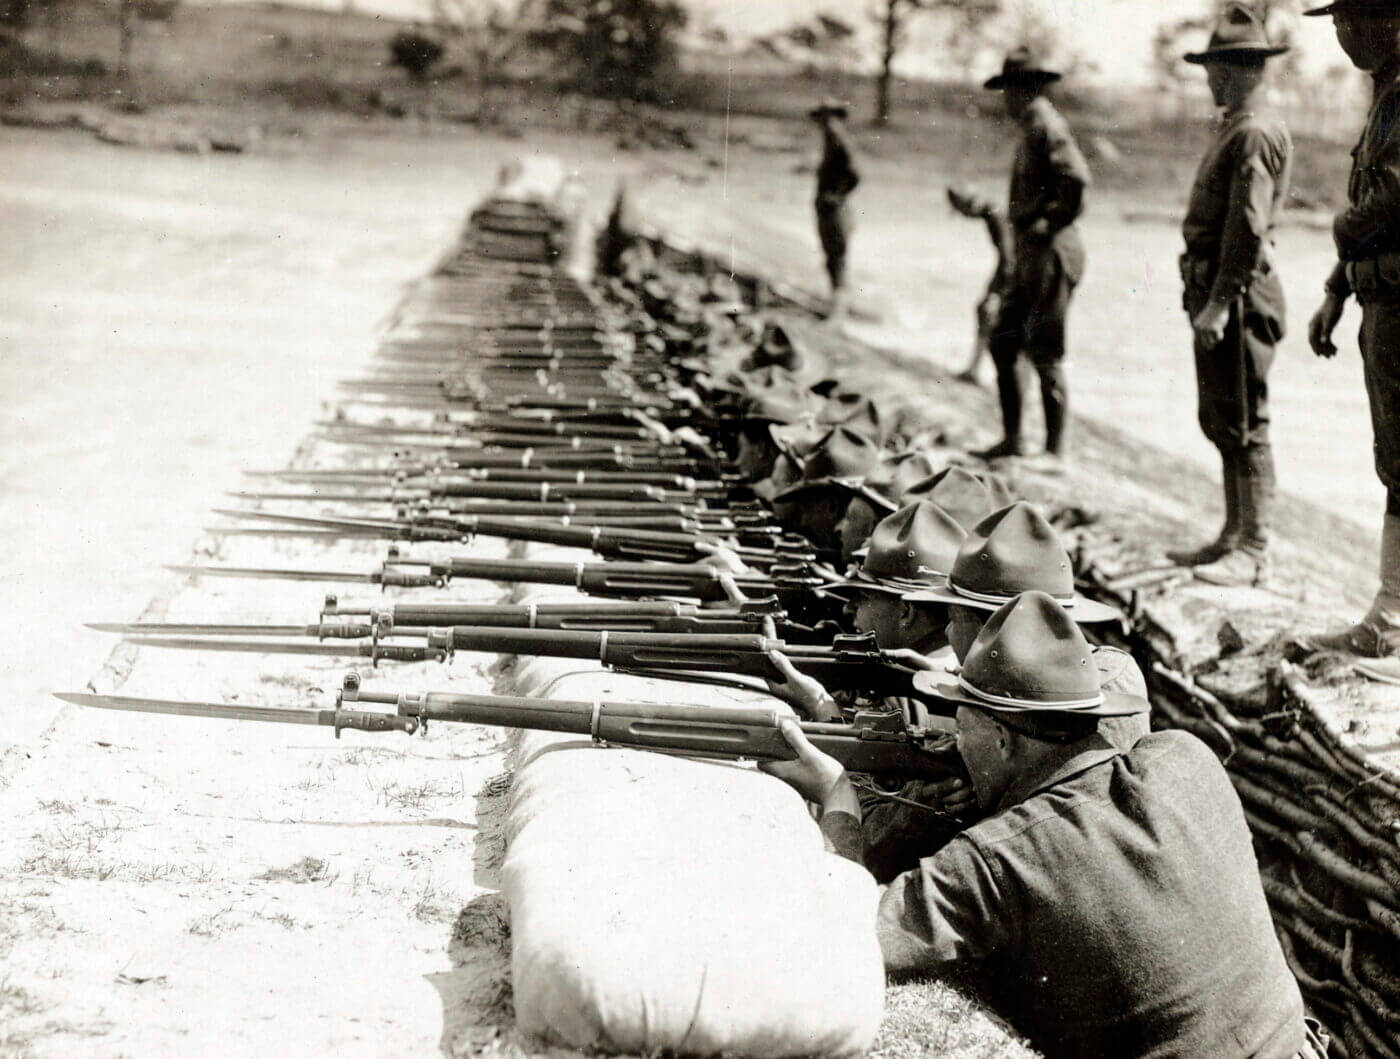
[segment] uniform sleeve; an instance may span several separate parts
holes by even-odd
[[[1393,92],[1379,105],[1386,109],[1373,118],[1372,124],[1385,130],[1385,139],[1368,168],[1366,183],[1368,190],[1363,201],[1349,205],[1334,221],[1334,236],[1340,257],[1348,261],[1375,255],[1400,245],[1400,129],[1395,122],[1400,116],[1400,94]]]
[[[1281,153],[1262,130],[1249,128],[1238,138],[1226,216],[1223,225],[1218,263],[1211,298],[1218,303],[1227,303],[1244,294],[1249,286],[1252,274],[1259,265],[1268,240],[1277,184],[1277,175],[1283,171],[1276,157]]]
[[[877,931],[887,971],[894,973],[932,972],[952,963],[983,960],[997,951],[1008,951],[1010,938],[1005,897],[985,856],[967,836],[958,836],[936,855],[922,862],[919,868],[901,875],[882,893],[877,920]]]
[[[1048,221],[1052,231],[1057,231],[1074,222],[1082,211],[1084,190],[1091,180],[1087,163],[1066,123],[1060,119],[1046,123],[1043,129],[1043,149],[1052,177],[1046,190],[1041,213]]]
[[[843,165],[843,194],[850,194],[859,185],[861,177],[855,161],[855,156],[848,143],[843,141],[840,148]]]

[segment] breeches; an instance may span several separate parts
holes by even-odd
[[[991,335],[990,350],[999,370],[1008,369],[1022,352],[1039,368],[1060,363],[1066,353],[1066,323],[1070,302],[1082,270],[1082,250],[1077,262],[1053,243],[1037,244],[1024,242],[1016,248],[1018,256],[1013,282],[1004,299],[998,320]]]
[[[1370,405],[1373,430],[1373,448],[1377,475],[1392,495],[1400,494],[1400,291],[1366,298],[1363,302],[1359,344],[1363,362],[1365,384]]]
[[[1247,308],[1243,323],[1239,318],[1238,307],[1232,307],[1222,342],[1212,348],[1204,348],[1199,341],[1194,342],[1199,422],[1205,437],[1222,451],[1269,444],[1268,374],[1276,353],[1275,340],[1265,319]],[[1206,295],[1188,299],[1188,307],[1193,317],[1205,303]],[[1241,395],[1241,334],[1243,338],[1243,369],[1244,391]],[[1247,418],[1248,432],[1243,429]]]

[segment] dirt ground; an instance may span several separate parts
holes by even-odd
[[[718,170],[691,154],[620,154],[605,140],[534,136],[526,142],[371,125],[234,158],[122,151],[74,134],[0,130],[0,256],[8,281],[0,291],[0,531],[0,572],[14,617],[0,658],[0,958],[0,1055],[173,1055],[207,1050],[211,1031],[227,1055],[296,1050],[361,1055],[476,1052],[481,1043],[453,1020],[465,994],[490,993],[499,980],[453,977],[454,911],[490,890],[491,779],[504,765],[501,741],[461,732],[414,745],[242,726],[54,713],[48,691],[79,688],[97,673],[112,644],[81,621],[134,619],[154,597],[188,620],[241,612],[313,621],[315,592],[229,583],[192,595],[158,564],[182,561],[241,468],[285,464],[336,379],[355,374],[406,285],[423,274],[504,159],[528,150],[557,155],[577,170],[593,211],[601,210],[620,172],[628,173],[648,213],[675,230],[818,285],[803,155],[736,147]],[[1076,315],[1076,408],[1183,457],[1153,473],[1173,495],[1143,495],[1142,519],[1189,516],[1198,495],[1202,533],[1213,530],[1219,503],[1203,477],[1210,455],[1195,428],[1184,322],[1176,308],[1175,235],[1165,223],[1124,224],[1122,201],[1099,201],[1088,223],[1091,265]],[[919,364],[959,365],[970,339],[971,305],[992,262],[980,229],[947,213],[938,174],[908,173],[882,160],[868,172],[853,263],[864,301],[886,317],[856,330],[904,352],[893,369],[882,361],[880,387],[932,387]],[[1332,535],[1330,604],[1365,605],[1380,496],[1369,467],[1369,430],[1354,351],[1334,365],[1316,364],[1301,346],[1304,314],[1325,270],[1325,236],[1291,228],[1283,236],[1295,322],[1276,374],[1281,477],[1301,508],[1328,504],[1350,522]],[[344,667],[292,659],[266,666],[232,656],[139,668],[127,691],[173,697],[241,694],[256,702],[324,700]],[[336,993],[334,1025],[295,1010],[298,992]],[[1289,549],[1317,546],[1317,519],[1292,518]],[[324,565],[368,566],[369,557],[337,553]],[[1114,473],[1132,475],[1134,453],[1115,452]],[[314,967],[289,959],[308,950],[302,935],[316,938]],[[1096,458],[1107,451],[1103,437],[1085,431]]]

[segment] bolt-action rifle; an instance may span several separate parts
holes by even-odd
[[[790,716],[780,709],[571,701],[429,692],[418,694],[365,689],[352,673],[338,694],[335,709],[314,710],[67,693],[55,697],[85,707],[220,719],[327,726],[338,736],[344,731],[423,733],[431,722],[466,723],[577,734],[598,745],[653,751],[697,758],[791,760],[796,756],[779,729]],[[915,709],[910,717],[859,718],[856,724],[800,723],[811,742],[852,771],[867,773],[892,781],[917,779],[933,781],[967,775],[950,736],[927,726],[925,714]],[[392,712],[347,708],[361,703],[392,707]]]
[[[636,561],[686,562],[712,554],[715,548],[726,547],[748,564],[761,567],[782,563],[812,562],[815,554],[798,539],[761,539],[758,546],[733,542],[721,536],[640,528],[553,523],[541,520],[457,516],[400,522],[393,520],[340,519],[246,510],[215,509],[216,513],[237,518],[345,531],[346,536],[377,536],[382,539],[455,541],[481,536],[589,549],[605,558]]]

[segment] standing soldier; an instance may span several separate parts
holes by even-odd
[[[1055,467],[1064,454],[1068,409],[1067,381],[1063,362],[1066,354],[1066,316],[1073,291],[1083,273],[1086,252],[1075,222],[1082,210],[1084,188],[1091,182],[1088,167],[1067,123],[1043,92],[1062,75],[1040,67],[1023,48],[1006,57],[1002,73],[987,82],[985,88],[1003,91],[1007,113],[1021,125],[1022,136],[1011,174],[1008,216],[1014,231],[1014,277],[1007,291],[990,341],[1004,423],[1004,440],[979,454],[984,460],[1025,454],[1021,436],[1022,392],[1016,368],[1019,356],[1024,352],[1039,375],[1046,427],[1046,452]]]
[[[839,319],[844,312],[846,304],[845,279],[848,242],[852,224],[846,200],[859,183],[860,177],[843,123],[848,116],[846,105],[828,98],[808,113],[820,125],[823,135],[823,153],[817,172],[815,211],[818,234],[824,252],[831,289],[830,318]]]
[[[1316,355],[1330,359],[1338,352],[1331,339],[1348,297],[1355,293],[1362,310],[1359,342],[1371,411],[1376,471],[1389,493],[1381,540],[1380,589],[1366,617],[1358,624],[1335,633],[1304,638],[1303,645],[1309,649],[1341,651],[1363,659],[1356,667],[1367,675],[1393,681],[1400,679],[1400,249],[1400,3],[1395,0],[1340,0],[1305,13],[1309,15],[1332,14],[1339,45],[1357,68],[1373,75],[1374,95],[1366,126],[1354,153],[1346,208],[1334,220],[1334,237],[1340,262],[1327,281],[1324,301],[1310,323],[1309,340]]]
[[[1183,227],[1185,250],[1180,262],[1184,285],[1183,305],[1193,325],[1199,424],[1222,458],[1226,522],[1215,540],[1193,551],[1168,553],[1172,561],[1195,567],[1198,579],[1221,585],[1257,585],[1266,581],[1268,536],[1275,491],[1275,472],[1268,430],[1267,375],[1284,330],[1284,294],[1272,261],[1272,233],[1288,190],[1293,142],[1282,120],[1264,112],[1265,61],[1288,50],[1270,44],[1262,20],[1241,2],[1226,5],[1205,51],[1186,55],[1186,61],[1204,66],[1213,100],[1223,111],[1218,129],[1197,171]]]

